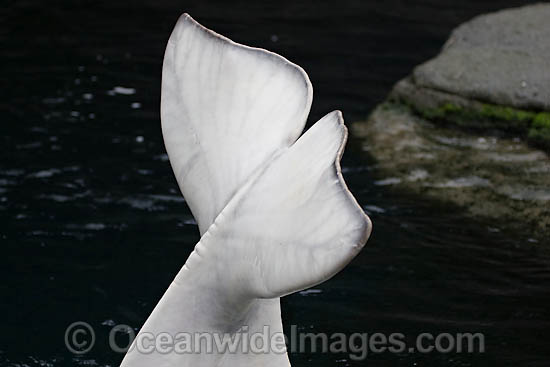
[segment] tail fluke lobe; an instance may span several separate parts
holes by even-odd
[[[312,88],[306,73],[300,67],[273,53],[237,44],[201,26],[185,13],[179,19],[167,45],[163,67],[161,107],[162,129],[166,147],[176,178],[186,200],[198,223],[201,234],[205,232],[230,199],[252,174],[278,150],[290,146],[302,132],[312,102]]]
[[[246,269],[246,275],[241,275],[237,279],[245,278],[250,284],[250,294],[262,298],[279,297],[309,287],[326,280],[343,268],[358,252],[364,245],[371,231],[371,223],[347,188],[342,178],[339,163],[348,134],[339,111],[327,115],[314,125],[293,145],[273,160],[261,175],[257,178],[227,206],[215,223],[216,228],[212,235],[225,241],[224,248],[215,251],[227,251],[227,260],[232,259],[235,268]],[[245,284],[242,281],[231,286],[241,287]]]

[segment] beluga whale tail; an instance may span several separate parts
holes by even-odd
[[[122,367],[233,367],[290,366],[283,339],[279,298],[325,281],[345,267],[363,247],[372,231],[370,221],[345,185],[339,163],[348,136],[340,111],[331,112],[302,134],[312,102],[312,87],[308,77],[302,68],[271,52],[238,44],[201,26],[185,13],[179,19],[169,39],[165,54],[162,75],[161,118],[164,141],[177,182],[197,222],[201,236],[193,251],[141,329],[122,363]],[[260,348],[248,340],[254,333],[267,333],[270,346]]]

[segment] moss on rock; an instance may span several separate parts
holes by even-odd
[[[536,114],[530,111],[526,111],[506,106],[501,106],[489,104],[483,104],[481,111],[481,115],[486,118],[497,120],[501,120],[515,125],[519,125],[527,127],[531,123],[534,118]]]
[[[465,128],[479,131],[496,130],[526,138],[529,143],[546,150],[550,152],[550,112],[545,112],[525,110],[508,106],[504,106],[467,99],[462,97],[424,87],[417,86],[409,77],[398,83],[391,92],[389,100],[395,103],[400,103],[412,109],[415,113],[428,120],[438,123],[448,123]]]
[[[484,103],[479,106],[469,108],[447,102],[442,105],[435,108],[421,109],[415,108],[424,118],[431,120],[444,120],[462,126],[485,129],[493,126],[500,129],[510,132],[524,132],[534,123],[537,116],[536,112],[520,110],[512,107],[487,104]]]
[[[550,151],[550,112],[541,112],[535,116],[532,123],[528,133],[528,139],[535,144],[544,148],[548,151]]]

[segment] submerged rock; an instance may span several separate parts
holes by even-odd
[[[550,140],[550,4],[539,4],[521,8],[506,10],[477,17],[455,29],[438,56],[415,68],[412,74],[395,85],[386,102],[376,108],[366,123],[357,123],[353,127],[356,136],[364,137],[364,149],[376,160],[379,179],[376,184],[409,190],[419,194],[459,205],[473,215],[504,220],[504,226],[519,229],[527,225],[547,239],[550,231]]]
[[[471,133],[434,124],[423,118],[414,116],[408,107],[389,104],[383,104],[375,109],[367,123],[358,123],[351,125],[354,136],[364,139],[363,147],[376,161],[375,171],[380,179],[374,183],[410,191],[431,198],[450,202],[463,207],[472,215],[505,220],[514,229],[526,225],[539,234],[550,234],[550,160],[546,153],[533,149],[516,138],[500,137],[484,133]]]

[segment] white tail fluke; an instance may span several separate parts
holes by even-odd
[[[179,186],[199,225],[202,238],[145,324],[122,364],[126,367],[290,366],[286,352],[247,353],[242,348],[236,352],[224,350],[163,353],[154,349],[151,353],[143,353],[143,334],[149,337],[165,333],[174,337],[183,333],[207,332],[213,334],[236,335],[245,328],[249,336],[268,327],[271,336],[282,332],[279,297],[323,282],[345,267],[364,245],[371,232],[371,223],[344,184],[339,164],[347,136],[341,113],[337,110],[325,116],[300,137],[312,100],[312,87],[303,69],[275,54],[237,44],[204,28],[185,14],[179,20],[167,46],[163,71],[162,100],[162,127],[166,146]]]

